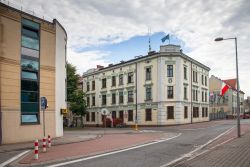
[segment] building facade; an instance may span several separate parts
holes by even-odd
[[[244,107],[244,112],[248,114],[250,114],[250,96],[248,96],[247,99],[244,100],[244,105],[243,103]]]
[[[221,113],[225,113],[225,117],[230,118],[236,117],[237,113],[237,84],[236,79],[222,80],[217,77],[212,75],[209,79],[210,91],[210,113],[212,113],[216,115],[218,115]],[[244,100],[244,93],[243,91],[239,91],[240,103],[240,111],[241,115],[244,114],[244,108],[243,104]],[[222,86],[223,83],[228,85],[230,87],[229,88],[225,94],[223,95],[225,96],[220,96],[220,93]]]
[[[120,118],[128,125],[134,125],[136,120],[136,114],[139,126],[160,126],[178,124],[184,124],[204,121],[208,121],[209,97],[208,93],[209,84],[208,80],[209,76],[209,68],[181,52],[180,46],[172,45],[166,45],[161,47],[159,52],[151,52],[147,55],[138,57],[128,61],[122,61],[118,64],[112,64],[104,68],[98,65],[98,68],[89,70],[83,74],[83,91],[86,92],[86,99],[88,107],[88,113],[86,117],[86,124],[94,126],[102,124],[102,116],[100,112],[103,107],[110,111],[110,117],[115,118]]]
[[[48,21],[21,11],[16,8],[9,6],[9,4],[0,3],[0,99],[0,143],[4,144],[11,143],[29,141],[36,139],[41,139],[43,136],[43,114],[40,108],[40,97],[46,97],[48,101],[48,107],[45,112],[45,135],[57,136],[58,137],[63,135],[63,118],[60,112],[60,108],[66,108],[65,84],[66,76],[66,54],[67,36],[65,30],[57,20]]]

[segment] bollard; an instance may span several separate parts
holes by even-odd
[[[34,145],[34,159],[37,160],[38,160],[38,140],[36,138]]]
[[[42,141],[43,141],[43,152],[46,152],[46,137],[44,137]]]
[[[50,149],[51,145],[51,138],[49,134],[48,136],[48,146]]]

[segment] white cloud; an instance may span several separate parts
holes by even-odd
[[[39,0],[23,0],[23,5],[36,11],[58,19],[67,30],[69,39],[67,44],[70,46],[69,61],[72,61],[80,70],[86,70],[80,66],[79,60],[83,62],[90,61],[85,67],[93,67],[97,64],[90,66],[90,62],[95,62],[95,56],[104,53],[92,53],[92,58],[85,59],[85,56],[80,56],[70,48],[78,48],[90,46],[95,46],[123,41],[137,35],[147,34],[147,27],[150,26],[153,33],[163,31],[171,32],[184,41],[187,46],[192,50],[188,55],[209,66],[211,70],[210,74],[213,74],[223,79],[235,78],[235,54],[234,41],[213,42],[214,38],[218,36],[229,37],[238,36],[239,66],[240,82],[242,90],[246,92],[249,97],[250,93],[250,71],[248,67],[250,60],[250,49],[249,45],[250,41],[250,19],[249,14],[250,8],[250,4],[248,0],[226,0],[222,1],[206,0],[188,0],[184,1],[168,0],[110,0],[101,1],[99,0],[53,0],[49,1]],[[73,55],[78,55],[79,61],[72,59]],[[108,63],[103,60],[103,63]]]
[[[102,65],[107,66],[108,64],[105,57],[107,57],[108,53],[104,53],[99,51],[90,51],[78,53],[73,51],[70,49],[67,54],[68,55],[70,55],[67,58],[68,62],[72,63],[77,68],[77,72],[80,74],[85,71],[89,69],[97,67],[95,66],[97,65]]]

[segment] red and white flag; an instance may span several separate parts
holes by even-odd
[[[229,86],[223,82],[222,85],[220,93],[221,96],[223,96],[229,88]]]

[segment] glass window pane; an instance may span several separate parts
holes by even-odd
[[[31,29],[27,27],[23,27],[22,30],[22,35],[32,38],[37,39],[39,38],[38,31],[34,30]]]
[[[33,57],[38,58],[39,58],[39,51],[36,50],[23,47],[21,47],[21,54],[24,55]]]
[[[28,92],[22,91],[21,94],[21,101],[24,102],[38,102],[38,93],[36,92]]]
[[[39,30],[39,24],[30,20],[24,19],[22,19],[22,24],[26,26],[30,27],[34,29]]]
[[[38,65],[39,67],[38,61],[31,60],[23,58],[21,60],[22,69],[25,70],[39,71],[38,70]]]
[[[35,102],[31,103],[21,103],[21,112],[33,112],[34,113],[39,112],[39,108],[38,103],[33,103]]]
[[[34,72],[30,72],[22,71],[22,79],[28,79],[37,80],[37,73]]]
[[[38,82],[36,81],[22,80],[21,83],[21,90],[32,91],[39,91],[38,88]]]
[[[39,50],[39,40],[30,38],[25,36],[22,36],[22,46],[25,47],[37,50]]]
[[[22,123],[34,123],[38,122],[38,118],[37,114],[33,114],[35,115],[22,115],[21,118]]]

